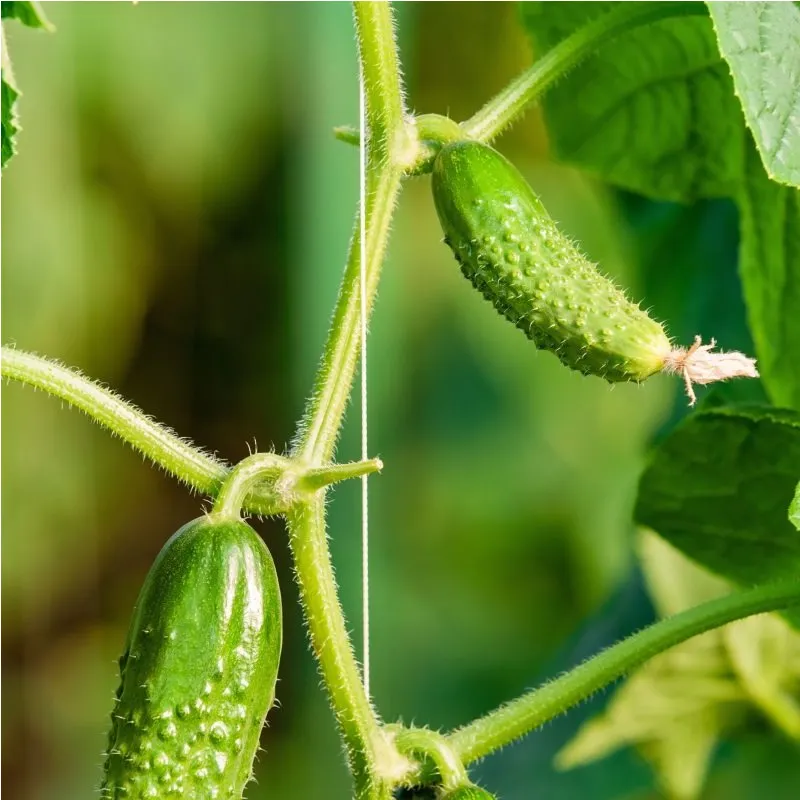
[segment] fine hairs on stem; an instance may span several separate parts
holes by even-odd
[[[366,260],[363,256],[366,252],[366,107],[363,69],[359,75],[360,140],[359,157],[360,176],[359,227],[360,250],[362,254],[360,262],[360,323],[361,373],[361,457],[364,462],[369,458],[368,443],[368,391],[367,368],[367,304],[366,281]],[[362,642],[362,670],[365,693],[370,697],[370,617],[369,594],[369,531],[368,474],[361,477],[362,515]]]

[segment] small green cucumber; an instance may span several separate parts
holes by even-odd
[[[212,515],[189,522],[166,543],[149,572],[137,602],[120,665],[121,681],[114,708],[101,797],[117,800],[138,800],[146,798],[188,798],[195,800],[239,800],[249,777],[266,715],[273,703],[282,642],[281,598],[274,563],[264,543],[247,523]]]
[[[432,186],[435,205],[447,242],[466,276],[493,306],[527,335],[538,348],[554,352],[565,365],[584,374],[601,376],[609,381],[641,381],[662,370],[671,351],[670,341],[662,328],[596,269],[558,229],[539,199],[516,168],[492,147],[473,141],[461,141],[443,146],[433,163]]]

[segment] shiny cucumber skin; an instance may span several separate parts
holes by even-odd
[[[541,349],[551,351],[567,366],[587,375],[597,375],[610,382],[640,381],[662,370],[672,345],[662,327],[623,294],[610,280],[603,276],[560,231],[521,174],[506,158],[489,146],[470,140],[446,145],[435,158],[432,177],[433,198],[446,240],[467,278],[500,313],[522,330]]]
[[[264,543],[250,526],[239,520],[218,520],[212,516],[193,520],[178,531],[162,549],[146,579],[137,602],[120,665],[121,681],[114,708],[101,797],[116,800],[138,800],[142,798],[191,798],[195,800],[239,800],[247,783],[267,712],[273,703],[282,642],[281,598],[274,563]]]

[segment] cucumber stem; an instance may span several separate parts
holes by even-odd
[[[203,451],[165,425],[159,423],[105,386],[62,364],[10,346],[3,346],[0,359],[0,370],[4,378],[17,381],[43,391],[82,411],[95,422],[110,431],[165,471],[182,481],[194,490],[206,495],[215,496],[232,468],[228,464]],[[248,509],[259,514],[275,514],[273,498],[255,492],[248,500]]]
[[[311,499],[293,505],[286,514],[295,571],[312,647],[344,740],[349,766],[354,780],[356,800],[384,800],[391,796],[391,788],[413,769],[413,765],[396,751],[388,735],[380,726],[364,687],[337,594],[326,529],[324,497],[318,494]]]
[[[286,474],[291,463],[288,458],[272,453],[257,453],[244,459],[235,466],[225,480],[215,500],[212,513],[221,517],[231,519],[239,519],[245,499],[253,486],[266,478],[277,478]],[[287,504],[278,502],[279,507]]]
[[[366,112],[369,140],[370,158],[397,164],[398,158],[403,159],[410,146],[414,148],[405,124],[406,113],[404,91],[401,77],[399,57],[396,44],[393,13],[389,2],[372,2],[368,0],[356,0],[353,4],[361,72],[367,101]]]
[[[469,784],[468,774],[462,762],[441,733],[425,728],[407,728],[400,726],[386,726],[389,731],[394,733],[394,742],[399,752],[409,756],[428,758],[435,766],[440,779],[442,791],[448,792],[465,785]]]
[[[377,288],[395,203],[400,190],[402,173],[417,144],[408,133],[391,4],[359,0],[353,4],[367,123],[364,206],[357,214],[341,287],[314,387],[292,447],[292,455],[309,468],[322,468],[331,460],[352,386],[361,345],[362,312],[368,321]],[[381,728],[362,680],[339,600],[327,540],[324,497],[319,493],[292,505],[286,515],[301,603],[322,677],[343,736],[357,800],[384,800],[391,797],[393,787],[412,766],[398,753]],[[361,212],[366,222],[365,253],[360,246]]]

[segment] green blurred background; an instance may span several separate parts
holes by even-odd
[[[2,340],[62,360],[109,384],[157,418],[229,460],[290,441],[312,379],[332,309],[358,198],[358,151],[333,139],[331,128],[358,120],[357,69],[350,7],[345,3],[239,3],[45,4],[55,35],[7,25],[8,42],[22,91],[20,151],[2,177]],[[501,320],[463,280],[439,232],[426,178],[410,181],[403,192],[370,338],[370,450],[385,459],[385,473],[371,481],[372,667],[374,701],[383,718],[447,728],[467,721],[648,621],[653,614],[632,561],[630,512],[647,444],[684,412],[678,382],[656,378],[643,387],[607,385],[569,372]],[[119,655],[134,600],[149,566],[169,534],[200,512],[201,502],[81,416],[42,394],[17,386],[3,386],[3,777],[6,797],[39,800],[90,797],[97,786]],[[748,347],[735,268],[736,218],[732,205],[718,201],[684,209],[610,191],[548,158],[546,133],[533,112],[498,145],[522,168],[558,222],[683,340],[713,333],[731,349]],[[466,117],[532,59],[513,3],[411,3],[399,5],[400,43],[412,110]],[[345,798],[349,786],[339,743],[303,631],[283,528],[275,522],[259,526],[278,564],[285,601],[285,645],[278,695],[248,798]],[[549,760],[601,698],[481,764],[475,775],[504,798],[657,798],[648,769],[631,752],[560,776]],[[779,769],[789,757],[779,743],[755,734],[751,741],[722,747],[708,791],[708,798],[784,797]],[[360,498],[355,482],[336,490],[330,510],[331,543],[343,602],[356,637],[360,629]],[[341,460],[359,457],[357,403],[339,449]],[[774,792],[764,794],[764,770],[777,777]]]

